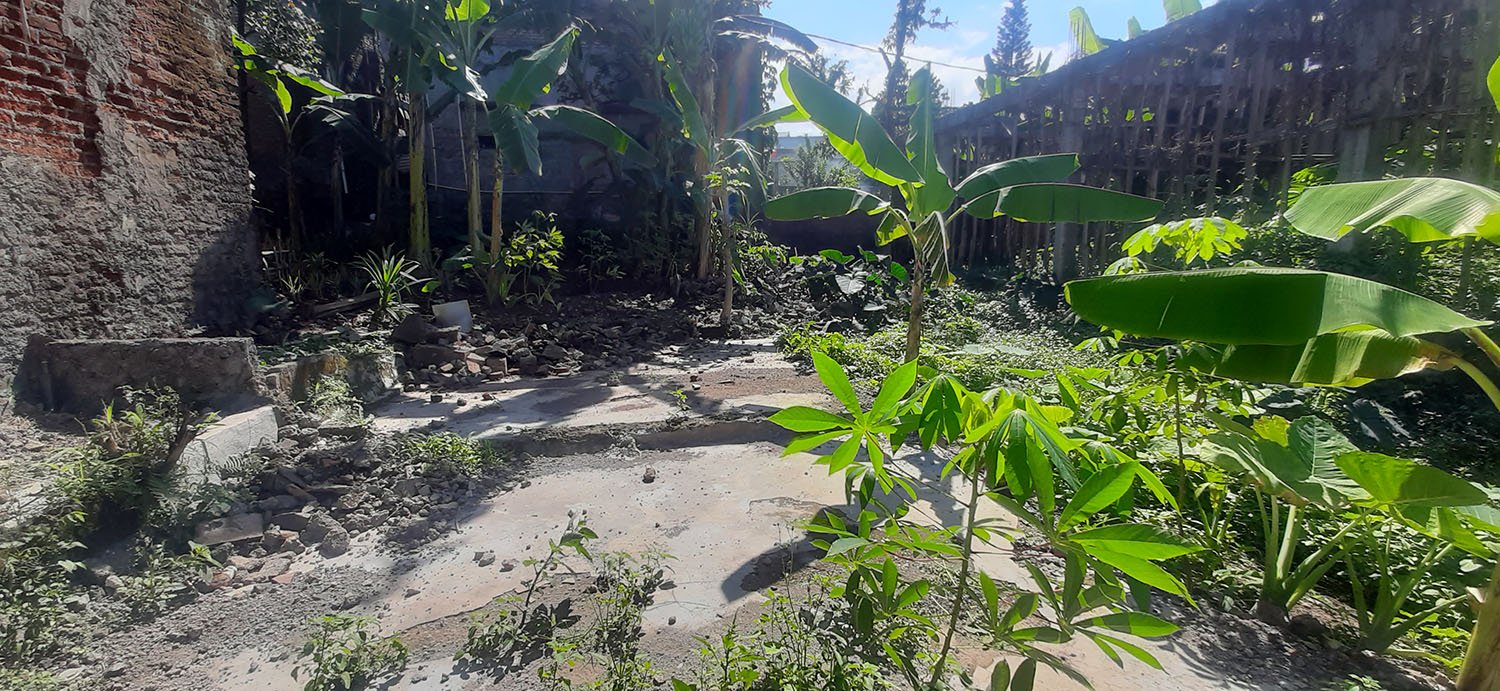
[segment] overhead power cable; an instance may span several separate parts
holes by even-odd
[[[889,55],[887,51],[879,48],[845,41],[813,33],[802,32],[811,38],[882,55]],[[985,74],[986,70],[969,66],[959,65],[932,60],[917,58],[908,54],[907,59],[916,62],[975,72]]]

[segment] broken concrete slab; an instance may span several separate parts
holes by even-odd
[[[228,516],[204,522],[198,525],[195,532],[195,541],[206,546],[212,546],[264,535],[264,521],[261,513],[246,513]]]
[[[203,432],[185,448],[180,462],[191,482],[218,483],[226,471],[258,445],[273,443],[279,440],[279,426],[273,406],[266,405],[238,413],[227,415]]]
[[[490,383],[436,398],[423,392],[408,392],[392,397],[388,403],[374,410],[373,429],[378,432],[402,432],[428,428],[499,441],[537,430],[578,430],[625,425],[649,425],[688,418],[759,418],[786,406],[832,404],[830,397],[816,379],[800,374],[793,365],[772,354],[768,343],[741,342],[701,352],[667,356],[657,363],[640,364],[623,372],[593,372],[564,377]]]
[[[118,397],[121,387],[141,388],[172,387],[186,402],[224,410],[241,409],[261,398],[254,345],[249,338],[197,338],[117,340],[51,340],[39,337],[30,340],[16,381],[17,397],[48,409],[93,416]]]
[[[399,388],[399,376],[400,364],[394,352],[359,353],[355,354],[331,352],[314,354],[264,368],[263,384],[269,395],[283,394],[295,401],[306,400],[317,380],[324,377],[336,377],[346,382],[354,396],[367,405],[380,401]]]

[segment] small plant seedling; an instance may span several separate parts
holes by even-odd
[[[404,643],[397,636],[381,637],[370,631],[374,618],[347,614],[325,615],[314,620],[314,631],[304,645],[298,666],[293,672],[293,678],[306,678],[303,691],[354,691],[366,688],[377,679],[400,672],[406,665],[409,653]]]

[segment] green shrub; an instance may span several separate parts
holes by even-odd
[[[301,406],[305,410],[330,423],[363,426],[368,424],[363,405],[355,395],[347,381],[339,377],[326,376],[316,379]]]
[[[418,434],[407,436],[402,443],[402,450],[411,461],[424,463],[441,472],[468,475],[478,474],[502,466],[504,461],[491,443],[479,439],[469,438],[448,432],[433,434]]]
[[[305,642],[298,666],[293,672],[294,679],[305,677],[304,691],[352,691],[366,688],[377,679],[398,673],[406,667],[409,651],[398,637],[380,637],[370,631],[374,618],[345,614],[320,616],[313,620],[314,631]]]

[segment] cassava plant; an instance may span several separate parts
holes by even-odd
[[[1064,433],[1057,424],[1068,413],[1007,389],[973,392],[946,375],[917,386],[917,363],[909,362],[886,376],[869,408],[863,406],[844,371],[826,355],[813,353],[814,368],[844,409],[834,412],[796,406],[772,415],[772,421],[798,434],[786,447],[787,454],[833,448],[815,462],[845,476],[847,493],[859,512],[851,521],[826,511],[812,527],[829,562],[842,566],[848,575],[830,594],[850,603],[854,633],[850,648],[898,670],[912,688],[932,689],[965,676],[955,671],[954,638],[961,626],[978,625],[989,647],[1023,658],[1013,671],[1003,662],[989,688],[1030,689],[1038,664],[1087,683],[1066,661],[1039,646],[1086,636],[1117,662],[1121,652],[1158,667],[1150,653],[1114,635],[1120,632],[1149,637],[1170,635],[1176,626],[1127,605],[1126,593],[1147,585],[1187,598],[1186,587],[1157,563],[1201,549],[1153,526],[1117,521],[1113,516],[1133,498],[1138,483],[1165,504],[1172,497],[1148,469],[1115,450],[1091,456],[1111,461],[1086,468],[1078,463],[1089,443]],[[975,548],[1001,535],[1005,525],[992,516],[1002,510],[1041,535],[1067,559],[1066,575],[1060,584],[1036,569],[1030,570],[1038,591],[1003,604],[998,583],[974,566]],[[924,525],[910,511],[924,481],[898,459],[910,436],[922,450],[942,446],[954,453],[940,473],[944,481],[959,480],[963,518],[956,525]],[[903,564],[946,561],[958,570],[956,585],[950,588],[903,573]],[[940,608],[939,617],[922,613]]]
[[[796,111],[785,117],[810,120],[827,135],[829,143],[855,167],[871,179],[900,191],[896,202],[852,187],[813,188],[770,200],[765,215],[776,220],[803,220],[863,213],[879,218],[877,241],[883,245],[907,236],[913,252],[906,360],[913,361],[919,355],[924,297],[932,287],[951,284],[947,227],[963,212],[985,220],[1007,215],[1021,221],[1043,222],[1142,221],[1154,217],[1162,208],[1161,202],[1124,193],[1064,183],[1080,166],[1077,155],[1067,154],[1014,159],[982,167],[954,187],[942,165],[943,155],[936,146],[933,122],[938,108],[931,69],[919,70],[910,80],[906,100],[913,108],[905,148],[898,147],[873,116],[798,65],[789,63],[781,75],[781,85]],[[955,200],[963,203],[953,211]]]

